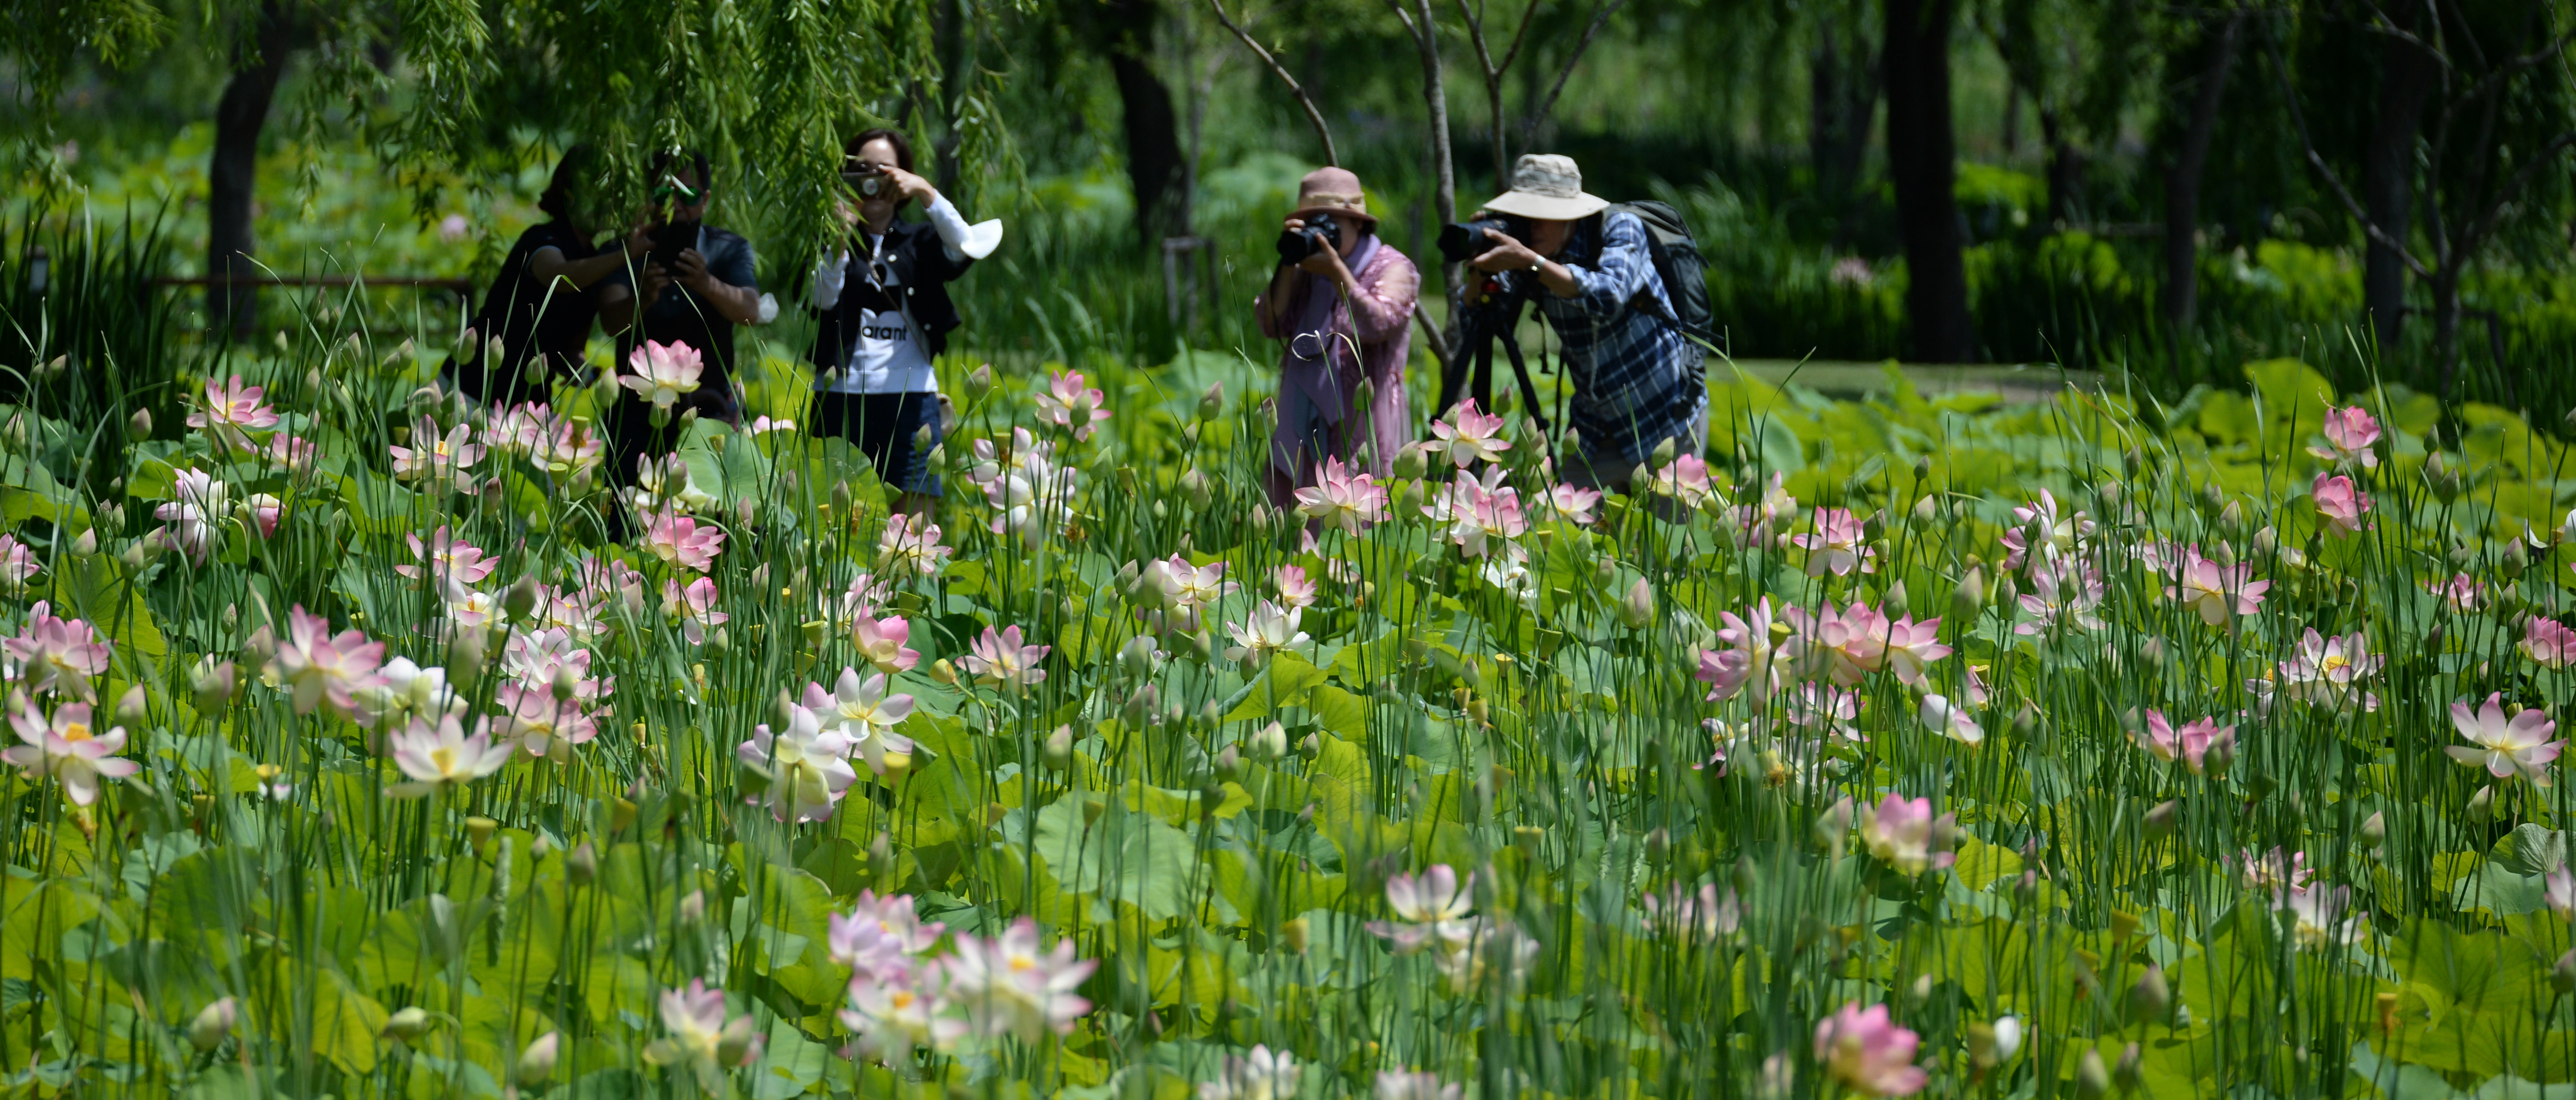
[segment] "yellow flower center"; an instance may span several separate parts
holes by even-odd
[[[89,725],[85,723],[74,722],[67,725],[62,735],[65,740],[73,742],[81,742],[91,740],[93,736]]]

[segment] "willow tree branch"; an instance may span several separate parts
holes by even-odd
[[[2403,242],[2397,239],[2370,217],[2339,175],[2318,151],[2284,61],[2270,35],[2265,34],[2263,40],[2306,158],[2348,213],[2364,230],[2367,237],[2386,247],[2397,256],[2408,270],[2420,278],[2431,278],[2432,270]]]
[[[1549,115],[1574,70],[1591,42],[1609,18],[1624,6],[1626,0],[1607,0],[1606,4],[1597,2],[1594,17],[1568,57],[1564,66],[1544,100],[1530,115],[1523,126],[1522,145],[1527,146],[1533,143],[1539,127]]]
[[[1309,123],[1316,133],[1323,147],[1325,163],[1329,166],[1338,166],[1337,151],[1327,123],[1305,89],[1253,36],[1228,13],[1221,0],[1207,0],[1220,23],[1240,40],[1289,90],[1303,110]]]

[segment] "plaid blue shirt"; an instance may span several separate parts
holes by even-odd
[[[1541,288],[1534,296],[1556,330],[1575,385],[1571,416],[1587,456],[1596,464],[1621,471],[1641,460],[1665,439],[1684,435],[1706,404],[1701,355],[1666,318],[1676,315],[1651,258],[1646,230],[1635,215],[1614,210],[1603,217],[1601,246],[1593,267],[1566,265],[1580,289],[1574,297],[1560,297]],[[1650,294],[1657,305],[1648,307],[1636,300]]]

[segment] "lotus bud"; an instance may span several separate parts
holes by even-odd
[[[2109,1094],[2112,1084],[2110,1072],[2097,1048],[2087,1047],[2080,1057],[2076,1074],[2076,1094],[2083,1100],[2097,1100]]]
[[[1212,634],[1205,628],[1189,636],[1189,642],[1197,658],[1204,663],[1209,659],[1215,648]]]
[[[1639,463],[1633,467],[1630,473],[1630,486],[1650,489],[1654,485],[1655,479],[1652,469],[1644,463]]]
[[[1676,437],[1667,437],[1654,448],[1649,460],[1651,465],[1659,469],[1670,465],[1674,460],[1676,449]]]
[[[1202,725],[1212,728],[1219,724],[1222,719],[1223,711],[1219,703],[1211,698],[1200,709],[1199,719]]]
[[[2466,807],[2466,815],[2472,823],[2483,825],[2492,820],[2494,815],[2495,790],[2492,785],[2481,787],[2468,803]]]
[[[1213,419],[1222,413],[1224,401],[1222,381],[1211,384],[1202,396],[1198,408],[1199,417],[1204,420]]]
[[[1870,514],[1863,522],[1864,539],[1874,543],[1884,538],[1889,521],[1885,509],[1882,508]]]
[[[99,547],[98,536],[94,528],[84,530],[73,542],[71,548],[74,554],[83,557],[95,555]]]
[[[830,501],[833,511],[837,514],[847,516],[851,510],[853,505],[853,493],[846,478],[836,482],[831,492]]]
[[[2360,835],[2365,850],[2376,851],[2384,844],[2387,828],[2384,812],[2374,812],[2361,824]]]
[[[569,666],[559,667],[551,684],[551,694],[558,703],[568,702],[578,693],[579,682],[575,670]]]
[[[1213,490],[1208,478],[1200,470],[1193,468],[1183,474],[1179,480],[1179,487],[1194,509],[1203,510],[1208,507],[1212,499]]]
[[[1855,811],[1852,799],[1847,795],[1835,803],[1816,819],[1814,830],[1816,842],[1839,858],[1844,840],[1850,830]]]
[[[1289,749],[1289,743],[1283,725],[1273,720],[1257,730],[1249,740],[1252,751],[1262,759],[1275,760],[1285,756]]]
[[[1237,746],[1229,745],[1219,753],[1214,762],[1217,775],[1224,780],[1231,781],[1238,780],[1241,776],[1241,755]]]
[[[192,679],[196,708],[200,713],[209,714],[223,710],[236,690],[236,665],[230,661],[217,662],[210,656],[200,661]]]
[[[717,1047],[717,1062],[726,1067],[736,1067],[748,1064],[762,1050],[762,1038],[750,1016],[742,1016],[728,1022],[721,1033]]]
[[[384,1037],[405,1041],[417,1038],[430,1030],[435,1022],[425,1010],[417,1006],[409,1006],[392,1013],[382,1026],[381,1033]]]
[[[1157,703],[1157,693],[1153,684],[1145,684],[1138,687],[1125,702],[1123,710],[1123,719],[1126,725],[1131,728],[1143,726],[1149,721]]]
[[[880,870],[892,867],[894,859],[891,844],[890,833],[880,830],[872,840],[868,850],[869,865]]]
[[[2142,1069],[2142,1048],[2138,1042],[2130,1042],[2125,1047],[2113,1071],[2113,1081],[2122,1093],[2136,1092],[2143,1084]]]
[[[209,1004],[196,1015],[189,1025],[188,1038],[192,1046],[199,1051],[210,1051],[222,1043],[236,1025],[238,1018],[238,1007],[235,998],[224,997]]]
[[[2576,950],[2572,950],[2561,956],[2553,966],[2549,978],[2551,986],[2558,995],[2565,996],[2576,992]]]
[[[1889,618],[1902,618],[1907,616],[1909,609],[1908,596],[1904,583],[1900,580],[1891,585],[1884,594],[1882,600],[1883,611]]]
[[[1426,492],[1422,480],[1406,481],[1404,489],[1398,496],[1396,507],[1397,514],[1403,516],[1419,515],[1425,505]]]
[[[1980,615],[1984,606],[1986,594],[1984,577],[1981,568],[1972,566],[1961,578],[1954,591],[1953,600],[1954,614],[1961,619],[1973,621]]]
[[[693,925],[702,920],[705,913],[706,901],[703,889],[692,891],[680,899],[676,914],[678,921],[685,925]]]
[[[142,684],[131,685],[119,698],[114,709],[114,719],[120,726],[140,727],[148,721],[148,698]]]
[[[597,855],[592,843],[586,840],[566,853],[565,868],[567,881],[574,887],[587,886],[594,880],[597,872]]]
[[[1391,473],[1396,479],[1413,480],[1421,478],[1427,471],[1427,460],[1424,450],[1417,446],[1406,446],[1395,454],[1391,463]]]
[[[1653,588],[1642,576],[1625,594],[1615,610],[1621,622],[1632,629],[1643,629],[1654,620],[1656,610]]]
[[[2169,800],[2153,807],[2144,815],[2144,829],[2149,839],[2159,839],[2172,835],[2176,827],[2180,804],[2178,800]]]
[[[131,438],[149,438],[153,429],[153,419],[148,409],[138,409],[128,420],[128,433]]]
[[[487,661],[487,635],[483,629],[458,627],[449,643],[447,658],[447,667],[450,678],[460,690],[468,690],[479,677]]]
[[[953,667],[947,659],[940,659],[933,662],[929,674],[933,680],[943,685],[954,685],[957,681],[957,675]]]
[[[470,845],[479,853],[484,850],[497,830],[499,823],[490,817],[472,816],[465,819],[464,825]]]
[[[1648,832],[1644,840],[1645,852],[1649,860],[1660,863],[1669,856],[1671,848],[1671,838],[1669,830],[1663,827],[1659,827]]]
[[[1297,750],[1302,758],[1311,762],[1319,757],[1323,747],[1320,733],[1310,733],[1298,741]]]
[[[1309,924],[1303,916],[1284,922],[1280,927],[1280,943],[1291,953],[1302,954],[1306,951],[1309,940]]]
[[[986,363],[978,366],[966,379],[966,392],[969,403],[981,401],[994,387],[994,374],[991,364]]]
[[[2140,1023],[2162,1019],[2171,1003],[2171,990],[2161,966],[2150,963],[2129,993],[2129,1007],[2132,1019]]]
[[[1047,766],[1059,772],[1070,769],[1074,761],[1074,737],[1070,725],[1059,725],[1046,739],[1043,751]]]
[[[1938,519],[1937,499],[1933,496],[1927,495],[1918,499],[1913,506],[1911,514],[1913,523],[1919,526],[1928,526]]]
[[[487,341],[485,350],[486,354],[485,363],[490,364],[497,364],[506,358],[505,347],[503,341],[499,335],[491,335]],[[607,377],[604,371],[603,378]]]
[[[530,1043],[518,1058],[515,1076],[516,1082],[523,1085],[541,1084],[551,1076],[559,1060],[560,1032],[550,1031]]]
[[[2018,584],[2012,575],[2006,574],[1997,579],[1994,585],[1994,598],[1996,606],[2008,617],[2015,609],[2018,597]]]
[[[2524,545],[2518,538],[2507,543],[2498,563],[2499,572],[2506,580],[2517,580],[2525,571],[2529,562],[2529,556]]]

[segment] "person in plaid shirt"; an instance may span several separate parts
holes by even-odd
[[[1531,239],[1525,243],[1496,232],[1493,247],[1469,262],[1477,270],[1534,278],[1544,292],[1533,296],[1562,341],[1563,355],[1575,383],[1570,420],[1580,436],[1581,454],[1563,458],[1563,477],[1576,485],[1626,491],[1634,470],[1669,439],[1676,455],[1701,453],[1707,438],[1707,402],[1701,349],[1686,337],[1650,255],[1646,230],[1635,214],[1606,211],[1609,202],[1582,191],[1579,167],[1567,156],[1531,154],[1518,159],[1511,190],[1485,204],[1484,211],[1528,219]]]

